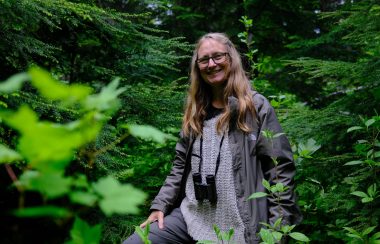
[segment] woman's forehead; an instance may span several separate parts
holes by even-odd
[[[197,53],[198,53],[198,56],[202,56],[215,53],[222,52],[226,52],[227,50],[227,49],[226,45],[214,39],[208,38],[207,38],[200,43]]]

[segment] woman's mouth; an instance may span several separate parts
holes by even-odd
[[[221,70],[222,72],[222,69],[218,69],[216,70],[211,70],[206,73],[209,75],[213,75],[220,72]]]

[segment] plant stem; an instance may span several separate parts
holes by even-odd
[[[24,206],[25,201],[24,190],[18,183],[18,179],[12,168],[9,164],[5,164],[5,167],[7,172],[9,176],[13,182],[15,186],[19,192],[20,193],[18,205],[19,205],[19,208],[23,208]]]

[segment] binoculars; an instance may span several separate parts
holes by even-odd
[[[216,190],[215,177],[214,175],[206,175],[206,184],[203,184],[202,181],[201,174],[199,173],[193,173],[193,178],[194,188],[196,200],[201,201],[205,200],[209,200],[210,203],[216,203],[217,199],[217,194]]]

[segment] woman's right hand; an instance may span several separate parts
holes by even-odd
[[[163,212],[158,210],[154,210],[150,215],[147,220],[140,225],[141,228],[144,228],[149,222],[149,224],[155,221],[158,221],[158,227],[161,229],[165,228],[164,227],[164,214]]]

